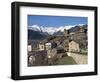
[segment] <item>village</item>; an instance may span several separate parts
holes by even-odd
[[[86,59],[85,60],[83,59],[85,61],[86,61],[85,64],[88,62],[87,61],[87,50],[88,52],[87,48],[88,44],[87,37],[88,39],[87,34],[87,29],[82,28],[84,27],[79,27],[81,28],[77,31],[73,32],[69,32],[69,30],[64,29],[63,34],[64,35],[58,36],[50,36],[47,38],[43,40],[28,40],[28,66],[41,66],[56,65],[67,65],[78,64],[77,59],[79,58],[75,59],[74,60],[73,54],[81,54],[79,55],[77,56],[81,58],[80,56],[83,55],[81,56],[86,56]],[[72,57],[71,54],[68,53],[72,53]],[[83,63],[80,64],[84,64],[84,61]]]

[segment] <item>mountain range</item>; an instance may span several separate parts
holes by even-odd
[[[66,27],[61,27],[57,28],[49,27],[51,28],[45,27],[39,27],[38,25],[34,25],[34,26],[28,28],[28,40],[32,39],[37,40],[45,39],[46,38],[50,35],[59,36],[59,35],[63,35],[63,30],[68,28]],[[74,32],[79,30],[80,26],[80,25],[76,25],[76,26],[69,27],[68,31],[69,29],[69,32]],[[85,30],[86,28],[87,30],[87,26],[89,25],[83,24],[85,25],[81,25]]]

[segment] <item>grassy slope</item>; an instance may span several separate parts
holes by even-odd
[[[72,65],[77,64],[73,58],[68,56],[64,57],[63,58],[56,61],[55,64],[56,65]]]

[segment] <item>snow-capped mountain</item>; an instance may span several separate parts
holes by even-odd
[[[56,33],[57,32],[63,32],[65,28],[67,30],[68,29],[72,29],[77,26],[79,27],[80,26],[84,26],[84,24],[80,24],[78,25],[71,25],[65,26],[53,27],[47,27],[35,25],[29,26],[29,29],[34,31],[38,31],[44,33],[46,33],[52,35]]]
[[[69,29],[69,32],[75,32],[79,30],[80,26],[81,25],[78,25],[74,26],[76,25],[72,26],[67,26],[53,27],[46,27],[35,25],[31,25],[33,26],[29,26],[28,29],[28,38],[31,39],[42,39],[48,37],[50,35],[55,35],[53,36],[59,35],[57,36],[62,35],[63,35],[64,28],[65,29]],[[87,29],[87,25],[82,25],[81,26],[85,28],[83,29]]]
[[[41,31],[40,27],[37,25],[31,25],[33,26],[28,26],[28,29],[36,31]]]
[[[65,28],[66,29],[69,29],[75,25],[66,26],[54,27],[46,27],[35,25],[31,25],[33,26],[29,26],[29,29],[36,31],[44,32],[49,34],[52,35],[56,32],[60,31],[63,32]]]

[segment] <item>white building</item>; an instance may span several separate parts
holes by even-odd
[[[45,50],[45,48],[44,43],[40,43],[39,46],[39,50]]]
[[[32,46],[30,45],[28,45],[28,52],[31,52],[32,50]]]
[[[51,43],[47,43],[45,44],[46,50],[50,50],[52,45]]]

